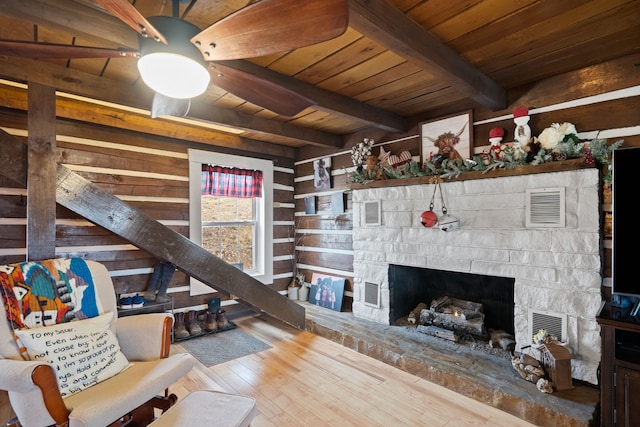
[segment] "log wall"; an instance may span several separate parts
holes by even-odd
[[[56,123],[56,160],[106,190],[182,235],[188,236],[189,225],[188,148],[223,152],[220,148],[203,144],[58,119]],[[147,288],[153,266],[161,261],[100,226],[96,226],[63,207],[56,204],[55,255],[60,257],[77,256],[105,263],[112,276],[116,293],[142,292]],[[271,286],[276,290],[285,291],[293,276],[292,250],[293,216],[293,149],[281,147],[281,157],[224,149],[227,154],[242,154],[274,160],[274,280]],[[0,178],[0,263],[22,262],[27,258],[27,191],[5,177]],[[188,289],[189,278],[179,271],[174,274],[169,288],[177,308],[203,305],[208,298],[219,297],[224,301],[231,297],[220,292],[190,297]],[[20,111],[0,108],[0,128],[27,143],[27,113]],[[13,159],[2,159],[9,163]]]

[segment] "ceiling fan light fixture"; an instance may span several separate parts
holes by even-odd
[[[192,98],[204,93],[208,86],[210,79],[210,75],[206,68],[201,64],[188,57],[178,54],[157,52],[142,56],[138,61],[138,68],[141,76],[146,85],[156,92],[169,97],[181,99]]]
[[[177,18],[165,16],[147,18],[149,22],[164,35],[167,41],[166,45],[151,39],[139,36],[141,58],[138,61],[138,67],[141,77],[145,84],[156,92],[169,97],[181,99],[192,98],[201,94],[207,89],[210,79],[209,71],[200,51],[189,41],[192,37],[200,32],[199,28],[188,22]]]

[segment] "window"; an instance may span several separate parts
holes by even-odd
[[[239,266],[247,273],[266,284],[272,283],[272,213],[273,163],[269,161],[197,150],[189,150],[190,178],[190,239],[227,262]],[[246,171],[258,171],[262,175],[261,198],[252,193],[239,198],[232,194],[215,191],[202,191],[209,186],[203,182],[203,164],[205,169],[215,165],[213,171],[222,175],[211,176],[213,180],[232,177],[236,174],[240,177],[244,176]],[[209,287],[192,278],[191,283],[191,295],[212,292]],[[219,188],[221,183],[217,182],[209,187]]]

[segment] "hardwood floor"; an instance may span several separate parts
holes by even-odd
[[[264,315],[257,317],[246,317],[234,320],[238,328],[271,345],[270,349],[207,368],[199,363],[191,372],[172,387],[170,391],[182,398],[193,390],[208,389],[253,396],[257,401],[258,413],[251,427],[322,426],[501,426],[508,427],[533,425],[507,413],[456,393],[306,331],[300,331]],[[184,348],[179,344],[172,344],[172,352],[185,352]]]

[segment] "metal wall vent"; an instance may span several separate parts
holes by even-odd
[[[371,283],[369,282],[365,282],[364,291],[364,303],[367,305],[379,308],[380,306],[380,288],[379,284]]]
[[[565,227],[565,187],[558,187],[556,188],[530,189],[526,190],[526,228],[557,227]]]
[[[567,315],[547,312],[529,309],[529,336],[532,344],[534,344],[533,340],[533,336],[537,334],[542,328],[550,334],[558,338],[559,341],[563,343],[567,343]]]
[[[369,201],[364,203],[364,224],[369,226],[374,225],[381,225],[381,210],[380,201]]]

